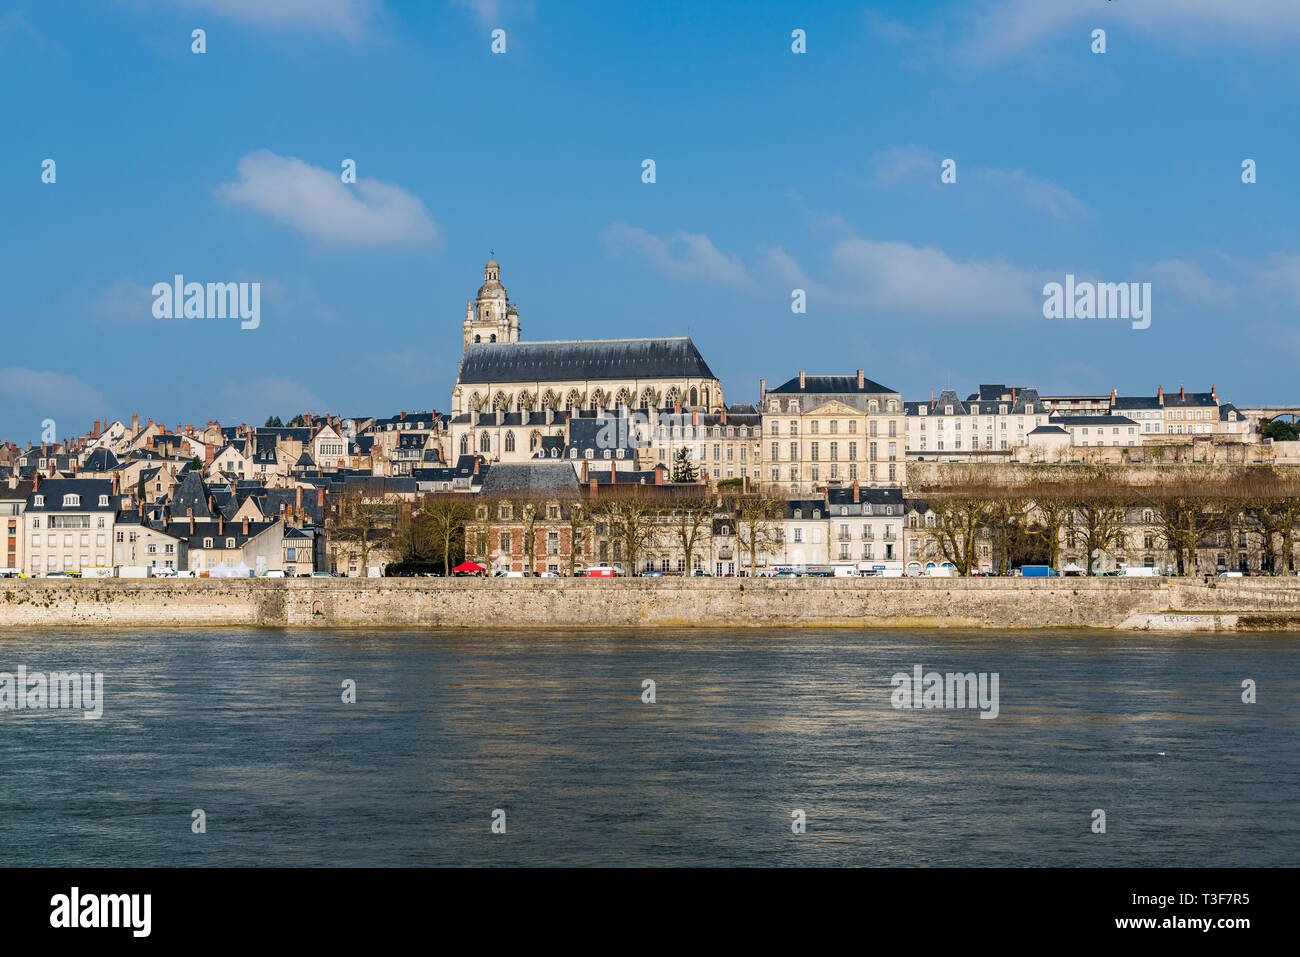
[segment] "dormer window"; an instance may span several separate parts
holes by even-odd
[[[76,507],[80,505],[80,496],[76,494],[68,494],[64,496],[63,503],[63,507]]]
[[[44,502],[44,495],[36,494],[33,499],[33,507],[43,507],[45,503]]]
[[[99,507],[103,508],[108,507],[109,503],[109,495],[99,495]]]
[[[611,459],[611,450],[605,449],[602,454],[604,459]]]
[[[210,537],[205,537],[203,540],[203,547],[206,549],[211,549],[213,546],[213,539]]]
[[[794,509],[794,519],[801,519],[802,515],[802,509]]]
[[[840,512],[841,516],[845,516],[848,514],[848,510],[846,506],[841,506],[841,510]]]
[[[953,405],[945,405],[945,415],[953,415]]]
[[[1034,406],[1031,404],[1027,404],[1025,410],[1026,414],[1034,414]]]
[[[820,519],[820,510],[813,510],[812,518],[816,519]]]
[[[228,537],[226,540],[226,548],[231,549],[235,548],[235,539],[232,537]]]
[[[970,408],[970,414],[975,415],[979,414],[979,405],[972,405]]]

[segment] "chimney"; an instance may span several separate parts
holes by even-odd
[[[131,426],[133,437],[139,431],[138,418],[138,414],[133,413],[131,419]]]
[[[691,422],[693,426],[698,425],[698,408],[693,408],[691,415]]]
[[[805,371],[800,369],[799,376],[799,385],[801,391],[805,388]]]
[[[295,510],[296,512],[301,510],[302,506],[302,487],[298,485],[296,489]]]
[[[474,462],[473,473],[478,475],[479,471],[479,457],[476,455],[474,458]]]
[[[724,427],[727,423],[727,411],[725,405],[721,410],[721,423]]]
[[[589,487],[590,497],[595,498],[597,494],[598,484],[594,475],[590,478]]]
[[[404,411],[400,412],[399,417],[401,420],[405,420],[406,416],[406,413],[407,412]]]
[[[224,515],[218,513],[218,530],[219,534],[223,534],[224,530]]]
[[[582,461],[581,476],[580,481],[584,484],[588,482],[588,461],[584,458]]]
[[[186,509],[189,522],[189,531],[192,536],[195,531],[195,522],[192,506]]]
[[[55,465],[52,460],[49,466],[49,473],[48,477],[52,479],[55,478],[56,474]]]
[[[616,460],[611,460],[611,483],[617,483],[617,464]]]
[[[33,492],[39,490],[41,478],[41,476],[39,472],[34,473],[33,486]]]
[[[1163,387],[1159,385],[1157,395],[1158,404],[1163,405],[1164,403],[1164,398]]]
[[[865,389],[864,380],[864,369],[857,369],[857,388],[860,392]]]
[[[317,507],[323,509],[324,505],[325,491],[323,487],[317,489]]]
[[[858,481],[855,480],[852,487],[853,489],[853,500],[854,504],[860,504],[860,489]]]
[[[120,495],[120,474],[115,472],[113,475],[112,486],[112,494],[115,496]]]
[[[1111,402],[1112,404],[1116,401],[1117,397],[1117,389],[1112,388],[1111,397]]]
[[[1211,396],[1217,404],[1218,400],[1216,389],[1214,384],[1212,384],[1211,389]]]
[[[246,537],[249,533],[249,520],[247,515],[244,515],[242,522],[242,534]]]
[[[675,403],[675,414],[680,416],[681,412],[681,403],[678,399]]]
[[[44,439],[41,443],[41,454],[44,458],[47,454],[47,445]]]
[[[205,469],[211,465],[215,457],[215,450],[213,444],[204,442],[204,447],[205,451],[204,458],[204,467]]]
[[[654,485],[663,485],[663,474],[665,470],[663,467],[657,466],[654,469]]]
[[[1185,388],[1183,384],[1180,384],[1180,391],[1179,395],[1180,399],[1185,399]]]

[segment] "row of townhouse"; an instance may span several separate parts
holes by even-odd
[[[466,555],[489,570],[563,573],[590,565],[614,564],[634,573],[740,575],[849,566],[879,574],[919,575],[959,559],[946,544],[938,508],[897,488],[850,487],[824,490],[820,495],[777,500],[759,498],[769,510],[757,518],[740,499],[668,480],[665,465],[643,472],[593,470],[582,483],[563,462],[492,465],[466,528]],[[1250,514],[1232,514],[1203,535],[1182,565],[1165,540],[1166,530],[1152,507],[1132,506],[1107,531],[1104,543],[1088,554],[1089,536],[1082,514],[1062,522],[1054,557],[1061,571],[1079,574],[1114,572],[1127,566],[1150,568],[1164,574],[1195,574],[1234,571],[1249,573],[1291,573],[1300,567],[1300,536],[1272,535],[1271,549],[1263,530]],[[1043,564],[1053,556],[1045,541],[1028,535],[1008,553],[992,523],[977,532],[968,571],[981,574],[1005,574],[1021,564]],[[645,533],[630,544],[627,513],[616,506],[629,492],[647,508]],[[1043,517],[1031,509],[1026,526],[1041,524]],[[1282,554],[1286,540],[1291,543],[1292,555]]]

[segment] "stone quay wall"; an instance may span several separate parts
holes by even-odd
[[[66,627],[283,626],[359,627],[414,626],[470,628],[643,626],[778,627],[853,626],[1027,629],[1044,627],[1207,628],[1268,627],[1300,630],[1300,579],[1220,579],[1211,584],[1180,579],[987,579],[668,579],[361,579],[127,580],[21,579],[0,581],[0,628]]]

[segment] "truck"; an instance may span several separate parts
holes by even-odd
[[[115,569],[111,566],[84,566],[81,570],[83,579],[105,579],[115,577]]]
[[[1123,577],[1157,577],[1161,575],[1160,570],[1154,567],[1136,566],[1125,566],[1122,570]]]
[[[1045,578],[1060,577],[1058,572],[1050,566],[1046,565],[1025,565],[1020,568],[1020,577],[1029,578]]]
[[[118,566],[116,570],[118,578],[127,579],[139,579],[152,577],[152,569],[148,566]]]
[[[891,578],[904,576],[904,564],[902,560],[887,560],[874,561],[868,560],[857,563],[858,574],[863,577],[882,577]]]

